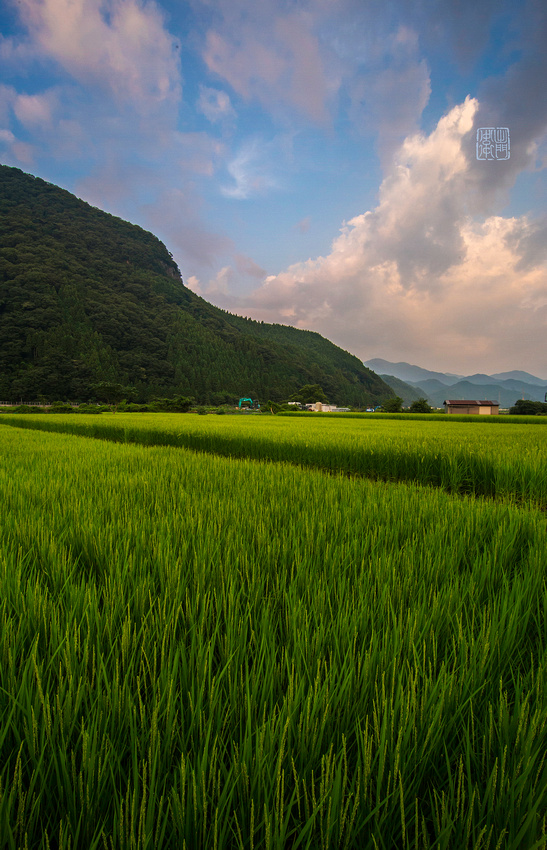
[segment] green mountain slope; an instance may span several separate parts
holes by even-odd
[[[189,395],[204,403],[221,403],[243,395],[264,400],[283,400],[305,383],[319,383],[333,403],[362,406],[394,394],[388,386],[356,358],[315,333],[278,325],[269,325],[232,315],[209,304],[184,286],[177,266],[163,244],[151,233],[92,207],[58,187],[13,168],[0,165],[0,398],[7,400],[45,398],[85,400],[93,396],[93,385],[103,380],[134,388],[136,398],[143,401],[153,396]]]
[[[404,406],[410,406],[414,400],[415,401],[424,396],[419,390],[394,376],[384,374],[380,376],[391,388],[397,396],[401,398]]]

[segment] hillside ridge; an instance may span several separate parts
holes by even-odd
[[[332,403],[362,407],[393,395],[393,391],[357,358],[314,332],[278,325],[270,325],[230,314],[208,303],[184,285],[179,269],[165,245],[150,232],[87,204],[66,190],[3,164],[0,168],[0,340],[0,398],[92,400],[98,383],[120,383],[136,401],[183,394],[203,403],[226,404],[243,395],[264,400],[284,400],[304,384],[320,384]]]

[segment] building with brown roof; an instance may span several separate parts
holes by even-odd
[[[445,400],[444,403],[445,412],[449,414],[468,414],[495,415],[499,414],[499,403],[487,400]]]

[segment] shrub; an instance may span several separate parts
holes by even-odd
[[[428,402],[426,398],[421,397],[417,400],[413,401],[410,406],[410,412],[415,413],[431,413],[432,409]]]
[[[385,412],[394,413],[401,412],[402,410],[403,399],[397,396],[394,398],[386,399],[382,404],[382,410]]]
[[[509,414],[514,415],[539,415],[547,413],[547,404],[539,401],[535,401],[524,399],[518,399],[514,406],[509,409]]]

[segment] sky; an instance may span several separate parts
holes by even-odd
[[[191,0],[2,0],[0,7],[0,160],[65,188],[91,204],[153,231],[166,245],[179,266],[185,285],[212,303],[241,315],[317,331],[363,360],[377,357],[460,374],[489,373],[520,369],[547,379],[547,3],[539,0]]]

